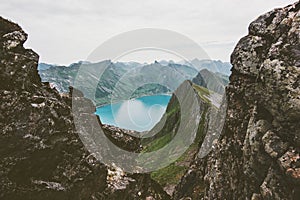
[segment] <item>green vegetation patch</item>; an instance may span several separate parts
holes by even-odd
[[[174,163],[173,163],[168,166],[157,171],[151,173],[151,178],[155,180],[160,184],[163,186],[170,184],[176,184],[180,181],[181,177],[185,174],[185,172],[187,169],[187,167],[183,166],[179,166]]]
[[[207,97],[208,95],[209,97],[211,93],[212,95],[212,91],[209,91],[208,89],[195,84],[193,84],[193,87],[197,92],[199,96],[204,102],[209,103],[210,103],[210,101]]]
[[[184,175],[188,168],[199,148],[199,146],[202,142],[204,138],[206,117],[208,106],[203,112],[196,137],[194,141],[185,152],[182,156],[181,156],[174,162],[168,166],[153,172],[151,174],[152,179],[153,179],[163,186],[174,184],[178,184],[182,177]],[[147,150],[149,151],[154,151],[161,148],[170,142],[172,138],[169,138],[170,134],[164,136],[159,138],[148,145]]]

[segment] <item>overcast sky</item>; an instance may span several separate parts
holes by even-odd
[[[85,60],[91,52],[101,44],[112,37],[126,31],[142,28],[158,28],[172,30],[183,34],[201,45],[210,58],[228,61],[231,53],[235,45],[240,38],[247,34],[248,24],[262,14],[277,7],[281,7],[289,4],[295,2],[295,0],[204,0],[171,0],[167,1],[159,0],[108,0],[110,1],[99,0],[0,0],[0,15],[20,24],[25,31],[29,34],[29,39],[26,43],[26,47],[34,49],[40,56],[40,61],[43,62],[61,64],[68,64],[81,60]]]

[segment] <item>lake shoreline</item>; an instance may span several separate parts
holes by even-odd
[[[109,105],[114,104],[120,103],[128,100],[137,99],[144,97],[155,96],[172,96],[173,92],[171,93],[162,93],[150,95],[142,95],[138,97],[134,97],[126,100],[122,100],[115,102],[107,103],[99,105],[96,105],[96,109],[101,107]]]
[[[133,98],[129,100],[123,100],[118,102],[97,107],[95,113],[100,119],[103,124],[111,125],[117,127],[124,129],[142,132],[151,130],[161,119],[167,107],[172,96],[164,93],[165,94],[153,95],[145,95],[137,98]]]

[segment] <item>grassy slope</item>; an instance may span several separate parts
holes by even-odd
[[[151,177],[158,182],[163,186],[165,186],[171,184],[178,184],[181,178],[185,173],[185,172],[188,168],[189,164],[193,159],[198,150],[199,144],[201,144],[201,140],[204,138],[203,135],[205,120],[206,110],[202,115],[202,119],[201,119],[198,131],[198,133],[193,143],[179,159],[175,162],[168,166],[157,171],[151,173]],[[154,149],[163,147],[165,142],[167,141],[163,136],[162,139],[157,142],[155,141],[152,148]]]
[[[151,173],[151,177],[158,182],[163,186],[175,184],[179,183],[180,179],[184,175],[195,155],[198,152],[199,144],[200,146],[204,137],[205,128],[206,116],[208,110],[208,106],[206,106],[202,113],[201,119],[196,137],[193,143],[179,159],[168,166],[159,170],[155,171]],[[164,127],[160,133],[158,133],[159,137],[150,142],[148,140],[145,144],[143,152],[149,152],[157,150],[163,147],[171,141],[174,136],[173,133],[172,128],[168,127]],[[180,109],[179,104],[176,98],[171,100],[166,112],[167,121],[165,125],[171,124],[174,129],[175,124],[175,130],[180,121]],[[201,100],[209,105],[210,103],[208,99],[205,96],[209,95],[210,91],[205,88],[201,87],[202,86],[193,85],[194,89],[198,93]]]

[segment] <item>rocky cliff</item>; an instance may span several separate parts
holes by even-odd
[[[67,97],[61,97],[57,91],[50,88],[49,83],[42,83],[37,71],[38,61],[38,56],[34,51],[24,48],[23,45],[27,38],[27,34],[17,25],[0,17],[0,97],[0,172],[0,199],[28,199],[32,200],[49,199],[136,199],[144,198],[169,199],[168,195],[164,192],[160,186],[147,175],[128,175],[120,173],[118,168],[103,165],[87,152],[81,142],[75,129],[71,112],[71,99]],[[104,129],[106,134],[125,149],[132,150],[139,145],[137,140],[129,138],[126,131],[107,126]],[[91,101],[82,97],[86,104],[93,105]],[[123,137],[117,138],[116,130]],[[89,114],[92,115],[95,110],[94,106]]]
[[[300,157],[299,153],[300,141],[300,45],[300,1],[294,4],[281,9],[276,9],[261,16],[249,25],[249,34],[240,40],[231,56],[231,61],[233,65],[230,83],[226,90],[228,105],[225,127],[220,138],[209,155],[202,159],[198,157],[176,189],[175,199],[185,198],[190,199],[241,199],[257,200],[264,199],[300,199]]]
[[[0,199],[39,199],[46,198],[50,199],[85,198],[100,190],[104,190],[106,186],[106,170],[103,165],[90,162],[88,155],[75,132],[70,111],[70,103],[66,98],[62,98],[58,93],[51,89],[48,84],[42,84],[37,71],[38,55],[31,50],[23,49],[23,43],[27,40],[27,35],[19,26],[0,17],[0,51],[1,67],[0,79],[1,83],[0,87],[1,101],[0,124]]]

